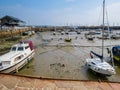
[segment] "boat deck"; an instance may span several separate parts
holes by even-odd
[[[120,90],[120,83],[107,82],[103,82],[97,81],[99,82],[91,81],[78,81],[62,80],[54,80],[42,79],[30,77],[17,76],[2,74],[0,74],[0,90]]]

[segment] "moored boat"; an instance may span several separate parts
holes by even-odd
[[[67,42],[71,42],[72,39],[70,38],[65,38],[66,43]]]
[[[17,44],[13,45],[10,51],[10,52],[7,53],[1,56],[0,57],[0,73],[11,73],[16,72],[20,69],[26,64],[33,58],[35,52],[34,51],[33,45],[32,41],[24,41],[22,42],[21,42]]]
[[[115,61],[119,61],[120,63],[120,45],[116,46],[113,46],[112,49],[113,58]]]
[[[117,73],[115,71],[114,64],[113,66],[109,64],[109,63],[104,60],[104,40],[102,37],[102,55],[100,56],[101,55],[96,55],[100,58],[93,58],[93,57],[86,59],[86,64],[88,67],[90,69],[95,72],[105,76],[111,76]],[[103,24],[102,35],[103,38],[104,34],[104,28],[105,30],[104,24],[104,20],[105,6],[105,0],[103,0]]]
[[[115,74],[116,73],[114,68],[108,63],[105,61],[102,62],[100,58],[91,58],[93,59],[88,58],[87,60],[86,58],[86,64],[88,67],[90,69],[95,72],[105,76],[111,76]]]

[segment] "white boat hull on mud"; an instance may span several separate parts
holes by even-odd
[[[101,59],[97,58],[91,59],[92,58],[88,58],[87,60],[86,58],[86,64],[88,68],[95,72],[105,76],[110,76],[115,74],[115,69],[108,63],[104,61],[102,63]]]
[[[10,52],[7,53],[1,56],[0,57],[0,73],[9,73],[18,72],[19,68],[20,69],[32,59],[35,53],[34,48],[33,50],[33,45],[31,41],[25,41],[27,42],[18,43],[20,44],[13,45],[10,51]]]
[[[23,67],[33,58],[34,54],[34,52],[32,53],[27,57],[16,64],[12,66],[6,68],[2,70],[1,68],[0,74],[1,73],[11,73],[18,72],[18,70],[19,70]]]

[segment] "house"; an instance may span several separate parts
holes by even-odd
[[[0,19],[1,26],[20,26],[25,25],[25,22],[19,19],[12,16],[9,16],[7,15],[1,18]]]

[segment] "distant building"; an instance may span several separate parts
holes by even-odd
[[[21,26],[25,25],[25,22],[19,19],[12,16],[11,16],[5,15],[7,16],[2,17],[0,20],[2,26]]]
[[[1,18],[0,19],[0,26],[1,28],[0,29],[2,30],[6,29],[4,30],[9,29],[9,27],[19,28],[17,29],[22,28],[26,28],[24,27],[26,23],[23,21],[19,19],[12,16],[9,16],[7,15]]]

